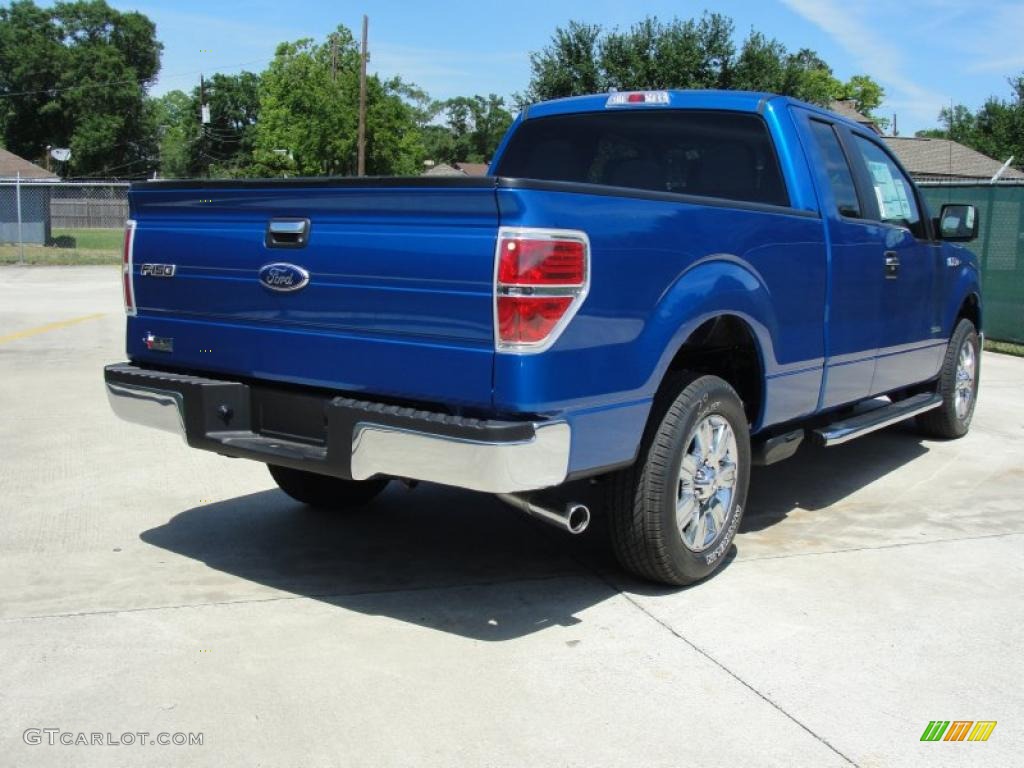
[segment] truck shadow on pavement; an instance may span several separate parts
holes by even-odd
[[[364,510],[338,513],[304,507],[275,488],[189,509],[139,536],[144,542],[248,581],[370,615],[380,615],[477,640],[500,641],[521,637],[552,626],[571,626],[579,622],[575,615],[625,590],[646,595],[673,595],[681,590],[639,582],[623,575],[612,555],[601,510],[595,506],[595,522],[584,535],[571,537],[530,519],[490,496],[425,484],[411,492],[396,483]],[[834,449],[803,447],[795,459],[755,471],[741,535],[781,523],[793,509],[801,508],[828,515],[830,505],[928,451],[909,434],[892,431]],[[713,578],[720,577],[737,554],[733,546],[723,569]]]
[[[474,639],[498,641],[524,636],[551,626],[577,624],[574,614],[611,597],[617,592],[577,560],[579,554],[612,562],[597,529],[573,538],[529,519],[491,496],[424,484],[411,491],[394,483],[366,509],[343,513],[308,508],[275,489],[192,508],[139,536],[147,544],[199,561],[219,571],[277,589],[371,615],[381,615]]]
[[[740,533],[759,531],[782,522],[793,510],[800,509],[829,514],[829,507],[925,454],[928,450],[911,426],[893,428],[838,446],[827,448],[805,443],[791,459],[766,467],[755,467],[751,476],[751,485],[746,513],[739,529]]]

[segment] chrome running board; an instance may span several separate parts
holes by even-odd
[[[865,412],[833,423],[812,432],[815,442],[827,446],[838,445],[913,417],[942,406],[942,396],[936,393],[922,393],[900,401]]]

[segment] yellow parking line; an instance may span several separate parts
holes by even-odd
[[[90,320],[96,319],[102,317],[104,313],[96,313],[66,320],[58,321],[20,331],[6,335],[0,336],[0,344],[9,342],[29,337],[46,332],[63,328]]]

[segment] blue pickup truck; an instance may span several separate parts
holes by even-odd
[[[614,549],[625,569],[647,579],[680,586],[707,577],[723,560],[743,515],[751,466],[790,458],[805,438],[831,446],[912,417],[931,436],[954,439],[969,430],[978,388],[982,309],[976,257],[961,244],[977,236],[978,215],[971,205],[947,205],[933,219],[912,181],[876,134],[825,110],[784,97],[740,92],[640,91],[562,99],[525,108],[505,137],[485,178],[330,178],[146,182],[132,186],[123,267],[128,362],[107,366],[104,377],[113,410],[124,419],[177,432],[194,448],[265,462],[282,491],[307,504],[343,509],[365,505],[392,480],[435,482],[488,493],[571,533],[586,529],[591,511],[573,492],[581,479],[598,486]]]

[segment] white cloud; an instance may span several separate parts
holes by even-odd
[[[881,82],[887,92],[886,107],[897,111],[914,122],[932,123],[946,101],[942,96],[921,85],[906,75],[907,68],[901,51],[907,46],[906,38],[900,36],[900,27],[883,13],[881,19],[871,20],[867,2],[854,6],[830,0],[781,0],[787,7],[820,29],[848,52],[866,73]],[[961,12],[949,2],[937,2],[919,3],[948,18]],[[930,18],[921,8],[922,18]],[[931,20],[940,24],[934,16]]]
[[[972,59],[966,68],[969,73],[1000,73],[1008,76],[1017,73],[1024,68],[1024,49],[1021,45],[1021,34],[1024,29],[1024,4],[1014,3],[995,3],[988,6],[983,14],[978,15],[972,28],[962,31],[952,41]]]

